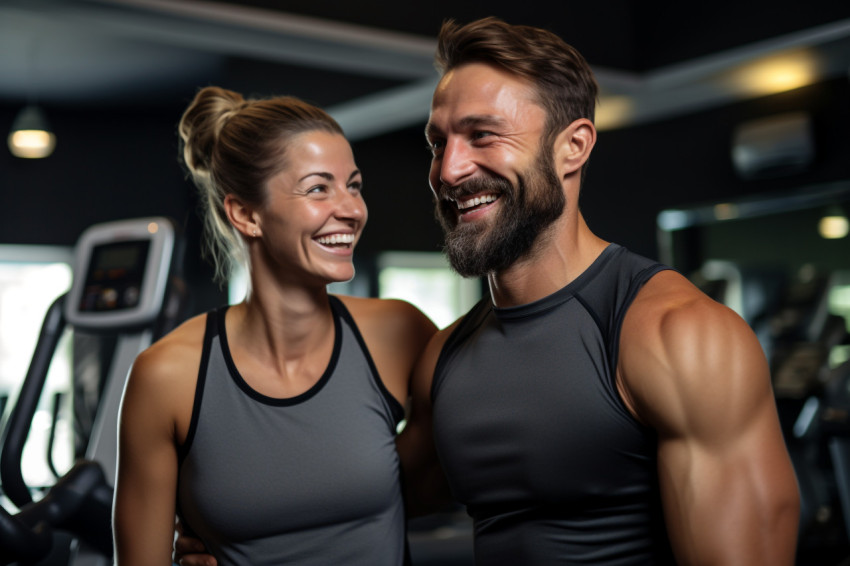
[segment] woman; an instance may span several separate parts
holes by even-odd
[[[221,564],[338,564],[401,565],[405,557],[404,516],[394,438],[408,392],[408,378],[419,353],[436,328],[419,310],[404,301],[329,296],[325,286],[353,278],[352,254],[368,216],[361,192],[362,179],[349,145],[337,123],[323,111],[290,96],[254,101],[215,86],[201,89],[179,122],[184,160],[204,200],[207,243],[220,278],[228,274],[234,257],[246,262],[250,273],[250,290],[244,302],[192,318],[140,354],[133,367],[122,404],[114,524],[118,566],[170,564],[176,512],[184,527],[198,536]]]

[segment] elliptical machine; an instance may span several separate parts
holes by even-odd
[[[182,287],[172,271],[178,257],[175,225],[163,216],[111,222],[92,226],[82,234],[75,248],[72,288],[52,304],[45,318],[29,369],[3,432],[0,454],[0,477],[4,494],[20,510],[13,514],[0,505],[0,564],[107,566],[112,564],[111,510],[117,463],[117,431],[120,400],[130,368],[137,354],[170,329],[182,314]],[[108,370],[101,383],[101,392],[84,456],[37,501],[23,479],[22,468],[23,449],[45,382],[49,365],[63,331],[68,326],[83,332],[114,335],[115,343]]]

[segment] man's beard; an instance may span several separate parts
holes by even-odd
[[[445,233],[445,251],[451,267],[462,277],[478,277],[504,270],[529,254],[542,232],[561,216],[567,203],[560,182],[554,170],[551,152],[539,152],[534,165],[523,174],[519,174],[515,187],[504,177],[488,174],[483,177],[470,180],[453,188],[443,187],[440,192],[460,201],[465,196],[482,193],[491,193],[499,195],[499,213],[487,222],[460,222],[454,202],[438,198],[436,213]]]

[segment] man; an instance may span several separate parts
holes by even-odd
[[[461,27],[449,22],[441,30],[436,61],[443,74],[434,94],[426,135],[433,154],[430,179],[451,265],[463,276],[486,276],[491,296],[432,341],[414,378],[412,413],[399,445],[409,486],[420,487],[440,474],[423,470],[438,457],[455,498],[465,504],[474,522],[477,565],[598,564],[794,564],[799,506],[797,484],[778,422],[766,361],[754,334],[738,315],[704,295],[681,275],[598,238],[586,225],[578,206],[582,174],[597,138],[593,120],[597,86],[588,65],[576,51],[551,33],[489,18]]]
[[[491,296],[432,340],[413,378],[411,414],[398,443],[412,510],[428,507],[446,479],[454,497],[467,506],[475,527],[475,558],[477,565],[654,564],[793,565],[799,509],[797,485],[778,422],[766,361],[756,338],[742,319],[700,292],[681,275],[598,238],[587,226],[577,205],[582,176],[596,140],[593,118],[598,86],[582,56],[552,33],[487,18],[461,27],[449,21],[441,29],[436,61],[443,74],[434,94],[426,135],[433,154],[430,180],[450,262],[460,275],[487,277]]]

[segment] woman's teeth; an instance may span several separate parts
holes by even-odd
[[[323,236],[316,239],[317,242],[324,245],[331,245],[350,244],[354,242],[354,234],[331,234],[333,235]]]

